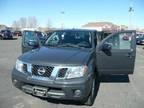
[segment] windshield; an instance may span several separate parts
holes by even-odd
[[[83,48],[91,48],[92,46],[92,39],[91,32],[87,31],[56,31],[51,34],[53,35],[49,35],[51,36],[46,40],[45,44],[46,46],[61,47],[68,47]]]
[[[144,39],[144,35],[141,35],[140,38]]]
[[[143,39],[144,38],[144,34],[137,34],[136,38],[139,39]]]

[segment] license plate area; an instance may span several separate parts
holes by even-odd
[[[33,86],[33,95],[41,97],[47,97],[47,93],[48,89],[43,87],[39,87],[35,86],[34,88]]]

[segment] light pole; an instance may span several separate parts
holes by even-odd
[[[130,1],[130,6],[128,11],[129,13],[129,29],[133,29],[132,18],[134,10],[133,5],[133,0]]]
[[[62,17],[61,21],[62,19],[61,25],[62,30],[64,27],[64,16],[65,12],[63,11],[61,11],[61,19]]]

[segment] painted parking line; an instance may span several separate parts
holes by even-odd
[[[13,108],[24,108],[24,104],[21,102],[19,103],[18,103],[14,105],[13,104]]]

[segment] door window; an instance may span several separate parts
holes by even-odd
[[[107,43],[111,45],[112,47],[112,49],[131,49],[131,39],[133,35],[132,33],[120,33],[116,34],[109,38],[106,42]]]
[[[38,38],[36,37],[34,31],[24,31],[23,34],[23,41],[24,45],[30,46],[28,44],[29,40],[30,41],[38,42]]]

